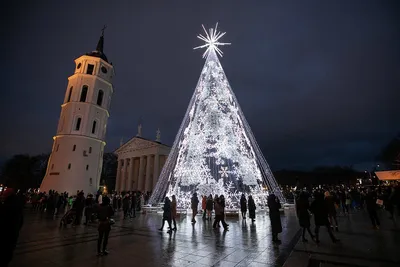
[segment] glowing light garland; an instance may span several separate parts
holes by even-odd
[[[207,48],[203,55],[206,60],[196,88],[167,160],[149,202],[155,204],[162,202],[165,195],[176,195],[180,207],[185,208],[190,207],[190,198],[195,191],[199,195],[225,195],[227,208],[237,208],[242,193],[251,194],[257,203],[265,205],[268,192],[274,192],[284,203],[284,198],[243,114],[236,98],[228,82],[217,55],[224,55],[218,47],[220,45],[227,45],[231,43],[222,43],[218,41],[225,33],[217,32],[217,23],[215,30],[211,28],[208,33],[204,28],[206,36],[198,35],[206,44],[194,48]],[[262,187],[267,186],[267,191]]]

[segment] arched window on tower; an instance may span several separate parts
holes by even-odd
[[[79,131],[80,129],[81,122],[81,118],[79,118],[81,117],[77,118],[75,128],[76,131]]]
[[[97,105],[101,106],[102,104],[104,94],[103,90],[99,90],[97,100]]]
[[[92,134],[95,134],[96,130],[96,124],[97,124],[96,120],[93,121],[92,130]]]
[[[80,102],[85,102],[87,97],[88,86],[86,85],[85,84],[82,88],[80,99]]]
[[[68,93],[67,101],[65,102],[70,102],[72,94],[73,88],[73,86],[71,86]]]
[[[91,74],[89,75],[93,74],[94,66],[93,64],[88,64],[87,69],[87,74]]]

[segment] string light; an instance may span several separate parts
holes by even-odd
[[[265,204],[268,192],[262,189],[263,183],[268,187],[268,191],[274,193],[284,202],[283,196],[242,112],[237,100],[230,86],[217,55],[222,56],[222,52],[217,46],[231,44],[218,42],[225,33],[217,32],[218,23],[214,29],[210,29],[208,33],[203,26],[206,36],[198,35],[206,44],[194,48],[207,48],[203,55],[206,60],[197,85],[180,128],[176,137],[169,156],[164,166],[149,203],[156,204],[162,202],[165,195],[176,195],[179,206],[185,208],[190,207],[190,198],[195,191],[198,195],[225,195],[227,208],[237,208],[241,193],[250,194],[260,204]]]

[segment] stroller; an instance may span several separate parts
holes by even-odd
[[[65,227],[69,224],[73,223],[75,221],[76,217],[76,210],[77,209],[73,208],[68,211],[67,212],[62,218],[60,222],[60,227],[64,226]]]

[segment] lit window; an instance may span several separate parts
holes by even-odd
[[[93,121],[92,130],[92,134],[95,134],[96,129],[96,125],[98,123],[95,121]]]
[[[95,65],[89,64],[88,65],[87,70],[87,74],[93,74],[94,66]]]
[[[68,164],[68,169],[71,169],[71,163]]]
[[[86,165],[86,170],[90,169],[89,168],[89,165]]]
[[[87,84],[86,86],[85,84],[82,88],[80,99],[80,102],[85,102],[86,100],[88,88]]]
[[[78,131],[79,131],[81,123],[81,118],[78,118],[76,122],[75,130]]]
[[[102,104],[104,93],[102,90],[99,90],[97,100],[97,105],[101,106]]]
[[[93,152],[92,151],[92,147],[89,147],[89,153]]]
[[[73,145],[73,150],[71,151],[75,151],[76,149],[76,145]]]
[[[69,90],[68,97],[66,102],[70,102],[73,89],[72,85]]]

